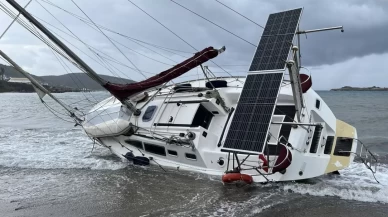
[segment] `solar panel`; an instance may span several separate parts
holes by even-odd
[[[280,87],[283,77],[284,72],[278,72],[276,73],[271,73],[249,74],[246,79],[244,86],[241,93],[239,101],[224,144],[223,149],[234,151],[244,150],[250,152],[262,152],[263,148],[266,143],[267,135],[270,124],[276,103]]]
[[[281,70],[285,69],[285,62],[287,59],[289,52],[291,48],[293,39],[298,27],[300,16],[301,16],[302,8],[296,9],[282,12],[270,14],[265,27],[251,64],[249,71]]]

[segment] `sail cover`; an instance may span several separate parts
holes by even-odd
[[[110,93],[120,100],[124,100],[129,97],[135,94],[150,88],[160,85],[173,79],[179,76],[204,63],[210,59],[215,58],[219,53],[223,52],[225,48],[218,50],[211,47],[207,48],[194,54],[194,56],[178,64],[173,67],[143,81],[129,84],[117,84],[108,82],[104,86]]]

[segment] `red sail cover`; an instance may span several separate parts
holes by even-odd
[[[210,59],[215,58],[218,54],[220,52],[212,47],[207,48],[194,54],[194,56],[178,64],[173,67],[143,81],[129,84],[117,84],[108,82],[104,86],[107,90],[119,100],[123,100],[130,96],[150,88],[160,85],[173,79],[179,76],[204,63]]]

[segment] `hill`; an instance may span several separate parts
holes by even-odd
[[[72,73],[70,74],[61,75],[55,76],[40,76],[39,78],[44,82],[48,83],[50,86],[61,87],[61,86],[75,88],[82,88],[84,87],[91,90],[104,90],[104,88],[100,86],[97,82],[90,78],[87,74],[83,73]],[[124,79],[111,76],[104,75],[100,75],[103,79],[114,83],[119,83],[123,84],[128,83],[133,83],[134,81],[128,79]]]
[[[39,81],[47,84],[53,87],[62,87],[79,89],[80,88],[86,88],[92,90],[105,90],[99,84],[92,79],[85,73],[73,73],[69,74],[55,76],[53,75],[45,76],[36,76],[31,74],[35,79]],[[25,77],[13,67],[0,64],[0,68],[4,68],[4,74],[8,77],[13,77],[20,78]],[[115,83],[123,83],[121,84],[129,83],[133,83],[134,81],[127,79],[104,75],[100,75],[103,79]]]
[[[377,86],[369,87],[357,87],[345,86],[341,88],[331,89],[331,91],[388,91],[388,88],[386,87],[375,87]]]

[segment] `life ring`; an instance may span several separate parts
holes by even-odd
[[[236,173],[227,173],[222,176],[222,181],[225,183],[232,183],[238,181],[242,181],[248,184],[249,184],[253,183],[253,179],[252,176],[246,174]]]

